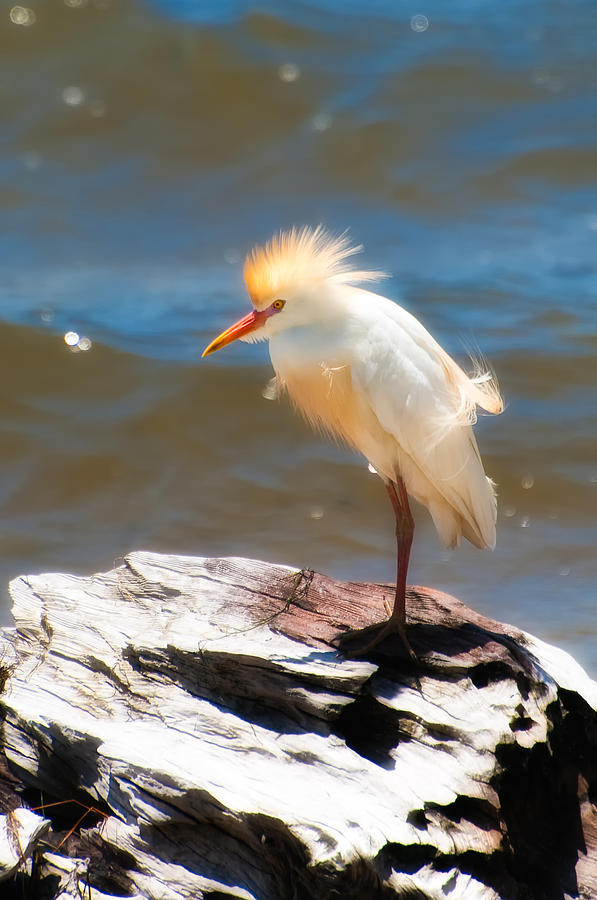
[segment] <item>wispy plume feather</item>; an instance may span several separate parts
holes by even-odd
[[[432,451],[453,429],[475,424],[477,420],[477,412],[479,408],[487,413],[496,415],[503,412],[504,403],[495,374],[484,357],[480,353],[470,354],[472,369],[470,374],[466,373],[439,344],[434,342],[437,355],[445,372],[450,390],[446,397],[446,404],[442,412],[429,423],[429,434],[428,453]]]

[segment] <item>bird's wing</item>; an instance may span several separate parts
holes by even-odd
[[[473,423],[475,419],[474,411],[477,406],[492,414],[500,414],[503,410],[503,401],[495,375],[483,361],[472,360],[476,372],[471,376],[467,375],[414,316],[396,303],[384,297],[362,289],[354,289],[354,296],[359,298],[361,305],[365,302],[370,310],[374,311],[378,319],[390,320],[419,348],[440,364],[448,382],[460,396],[461,406],[468,408],[463,411]]]
[[[492,546],[495,540],[495,498],[493,488],[485,475],[471,426],[477,401],[475,385],[413,316],[390,301],[368,304],[351,363],[351,370],[354,389],[361,392],[384,430],[393,437],[399,449],[397,466],[412,494],[428,506],[445,544],[457,543],[461,532],[479,546]],[[451,532],[449,509],[455,514],[460,533]],[[441,528],[442,514],[446,520]]]

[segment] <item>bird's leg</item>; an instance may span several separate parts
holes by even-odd
[[[397,572],[394,605],[386,627],[388,631],[393,629],[397,630],[409,655],[414,658],[414,653],[407,639],[405,630],[406,620],[406,584],[409,561],[414,529],[414,523],[405,486],[401,477],[397,476],[396,482],[386,482],[386,488],[394,511],[396,523],[397,559]]]
[[[414,523],[410,509],[407,493],[402,479],[398,476],[395,482],[388,482],[386,486],[394,512],[396,521],[397,557],[397,572],[394,604],[388,619],[384,622],[343,635],[339,642],[344,652],[351,656],[361,656],[382,642],[388,636],[398,633],[407,654],[411,659],[416,660],[416,656],[407,638],[405,629],[406,621],[405,609],[406,601],[406,583],[410,552],[414,530]],[[362,640],[365,635],[373,637],[363,645]]]
[[[404,627],[406,622],[405,611],[406,580],[414,529],[414,524],[404,483],[399,476],[397,482],[387,482],[386,487],[394,512],[396,521],[397,561],[397,570],[394,606],[390,618]]]

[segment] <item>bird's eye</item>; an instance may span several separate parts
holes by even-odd
[[[285,301],[281,299],[276,299],[272,304],[272,308],[276,310],[280,310],[284,307],[285,303]]]

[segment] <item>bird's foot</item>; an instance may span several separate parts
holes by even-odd
[[[389,638],[398,636],[400,640],[398,646],[400,651],[398,655],[405,655],[416,663],[417,658],[407,638],[404,624],[396,618],[390,617],[388,620],[360,629],[347,632],[339,636],[334,643],[343,654],[348,657],[359,657],[363,656]]]

